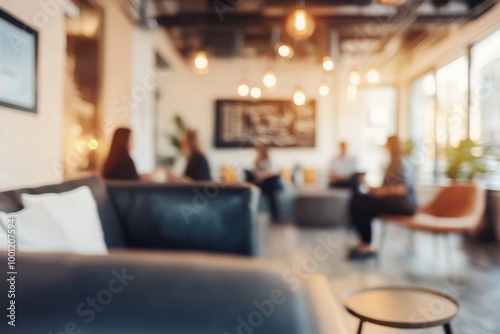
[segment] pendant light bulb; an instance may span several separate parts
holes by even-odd
[[[352,71],[350,74],[349,82],[353,85],[358,86],[361,82],[361,78],[358,72],[356,71]]]
[[[380,81],[380,75],[378,71],[374,69],[371,69],[367,74],[366,78],[369,83],[372,84],[378,84]]]
[[[330,92],[330,89],[327,83],[322,83],[319,88],[319,94],[322,96],[328,96]]]
[[[205,74],[207,73],[209,69],[208,64],[208,60],[206,52],[202,51],[198,51],[195,55],[194,62],[194,67],[193,69],[195,73],[200,74]]]
[[[263,82],[264,86],[268,88],[272,88],[276,86],[277,82],[277,78],[273,71],[267,71],[264,76],[263,78]]]
[[[312,17],[304,8],[303,2],[301,2],[294,12],[288,17],[286,24],[286,29],[289,35],[293,38],[297,40],[301,40],[306,39],[311,36],[314,32],[315,28],[315,23]]]
[[[255,99],[259,99],[261,97],[262,93],[261,89],[258,87],[253,87],[250,91],[250,93],[251,97]]]
[[[246,82],[242,82],[238,87],[238,95],[242,97],[245,97],[249,95],[250,91],[250,89],[247,83]]]
[[[327,71],[332,71],[334,68],[334,63],[332,58],[328,56],[326,57],[324,57],[323,60],[322,65],[324,70]]]
[[[294,94],[293,96],[293,100],[294,104],[298,106],[302,106],[304,105],[306,101],[306,97],[304,92],[300,89],[296,89]]]
[[[276,49],[279,56],[286,59],[290,59],[293,57],[294,53],[294,52],[293,48],[289,45],[284,43],[281,43],[277,45]]]

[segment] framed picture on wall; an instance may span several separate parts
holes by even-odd
[[[4,11],[0,10],[0,106],[36,113],[37,111],[37,72],[38,50],[38,32],[15,18]]]
[[[215,148],[235,148],[252,147],[256,145],[263,145],[271,147],[291,148],[293,147],[314,148],[316,144],[316,104],[314,100],[310,100],[304,106],[298,106],[288,100],[261,100],[257,101],[247,100],[216,100],[216,107]]]

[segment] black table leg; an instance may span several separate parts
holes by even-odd
[[[358,329],[357,334],[361,334],[362,332],[363,325],[363,321],[361,319],[360,322]]]
[[[446,334],[452,334],[452,332],[451,325],[448,323],[444,325],[444,330]]]

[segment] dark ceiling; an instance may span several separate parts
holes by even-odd
[[[285,42],[293,45],[296,51],[296,57],[316,57],[320,59],[327,54],[339,59],[346,57],[372,59],[374,55],[384,55],[384,59],[389,59],[391,53],[410,50],[426,39],[443,37],[450,27],[466,23],[479,17],[496,4],[499,0],[409,0],[399,7],[384,6],[375,0],[305,0],[306,8],[313,16],[316,24],[316,31],[307,41],[295,42],[286,33],[284,27],[286,19],[298,2],[293,0],[136,0],[145,7],[143,11],[156,19],[159,25],[168,29],[179,52],[187,57],[197,50],[204,49],[214,56],[225,57],[256,55],[274,55],[274,45],[278,42]]]

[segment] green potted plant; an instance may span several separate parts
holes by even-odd
[[[174,149],[174,153],[170,155],[166,156],[158,156],[158,165],[164,166],[173,167],[177,161],[179,157],[183,156],[182,145],[182,136],[185,131],[189,129],[184,120],[178,113],[173,118],[176,130],[172,133],[164,135],[168,141],[173,148]]]
[[[446,176],[454,181],[470,181],[481,178],[491,171],[488,165],[488,160],[495,156],[494,155],[496,147],[492,144],[480,145],[469,139],[461,141],[457,147],[451,146],[447,148],[446,153],[448,164],[446,171]]]

